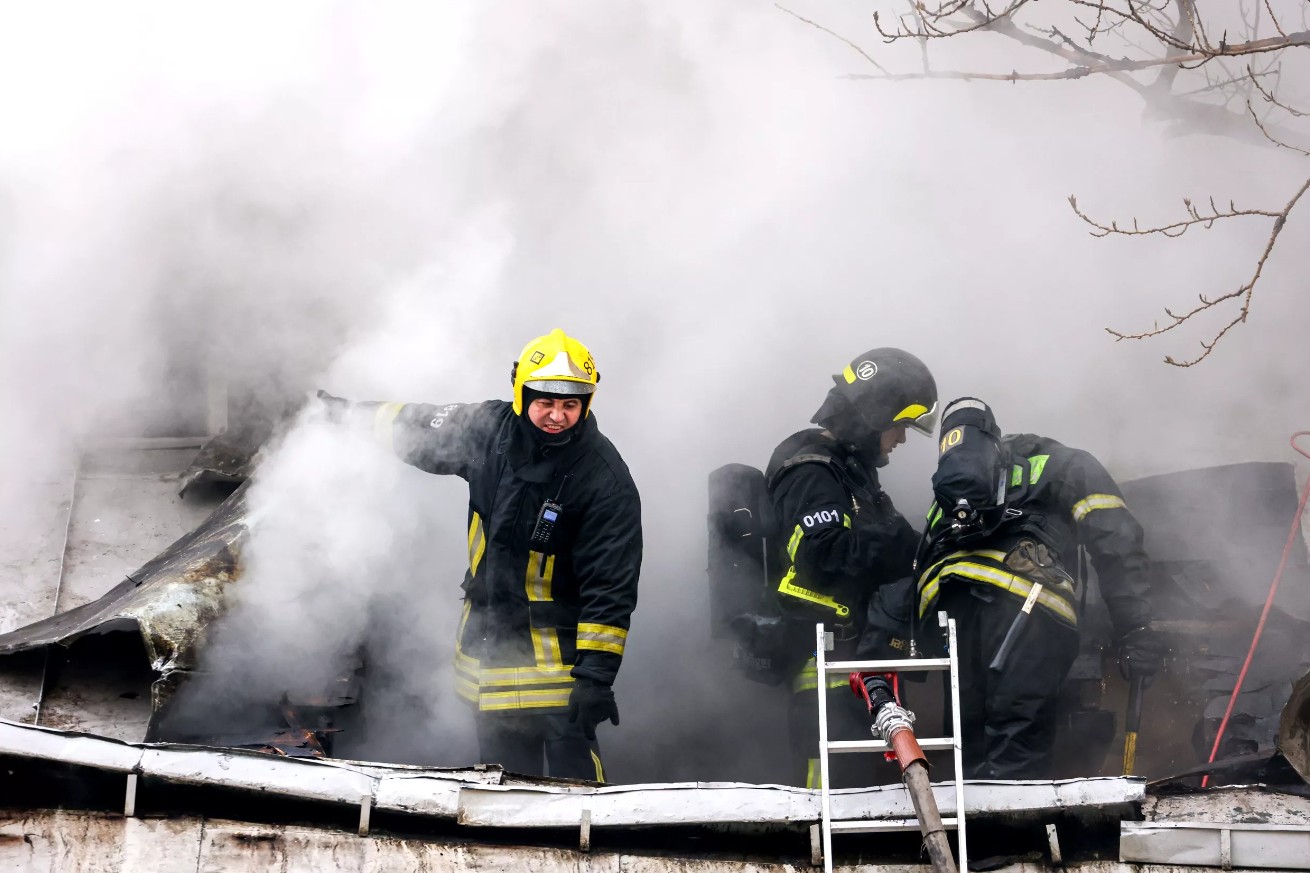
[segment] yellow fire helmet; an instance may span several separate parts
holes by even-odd
[[[523,391],[525,386],[541,393],[571,395],[594,394],[600,378],[594,359],[585,345],[556,328],[550,334],[536,338],[526,345],[511,370],[514,413],[522,415],[524,406]],[[587,415],[590,411],[590,397],[584,407]]]

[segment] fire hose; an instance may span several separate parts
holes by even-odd
[[[873,733],[885,741],[892,749],[884,755],[888,760],[898,762],[902,772],[902,780],[909,794],[919,822],[921,833],[935,873],[957,873],[942,819],[932,792],[926,759],[913,731],[914,714],[900,705],[896,693],[898,682],[895,674],[851,672],[850,682],[853,692],[864,700],[874,721]]]

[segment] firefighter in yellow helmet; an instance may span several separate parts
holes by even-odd
[[[457,475],[469,482],[468,567],[463,580],[464,605],[455,643],[456,692],[474,708],[481,759],[519,773],[605,781],[594,729],[602,722],[620,723],[612,686],[624,653],[637,590],[642,551],[639,493],[618,451],[600,432],[590,408],[601,377],[590,351],[580,342],[557,329],[526,344],[511,369],[513,400],[444,404],[349,402],[319,393],[332,411],[367,427],[405,462],[431,473]]]

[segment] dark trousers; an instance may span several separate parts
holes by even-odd
[[[1002,671],[994,671],[988,668],[1024,601],[1020,597],[985,584],[944,579],[938,609],[945,609],[956,624],[960,661],[960,691],[964,770],[967,779],[1048,779],[1055,736],[1055,709],[1059,690],[1077,654],[1078,633],[1037,606],[1010,651]]]
[[[481,762],[488,764],[498,764],[506,770],[524,775],[579,779],[601,782],[605,781],[598,745],[585,737],[580,722],[569,722],[566,713],[528,715],[478,713],[475,718]]]

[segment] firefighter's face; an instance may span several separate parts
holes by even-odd
[[[532,400],[528,407],[528,416],[533,425],[549,434],[559,434],[576,424],[582,412],[582,401],[574,397],[557,399],[538,398]]]
[[[899,445],[905,442],[906,436],[906,426],[902,425],[896,425],[882,432],[880,438],[880,445],[881,451],[884,456],[888,455]]]

